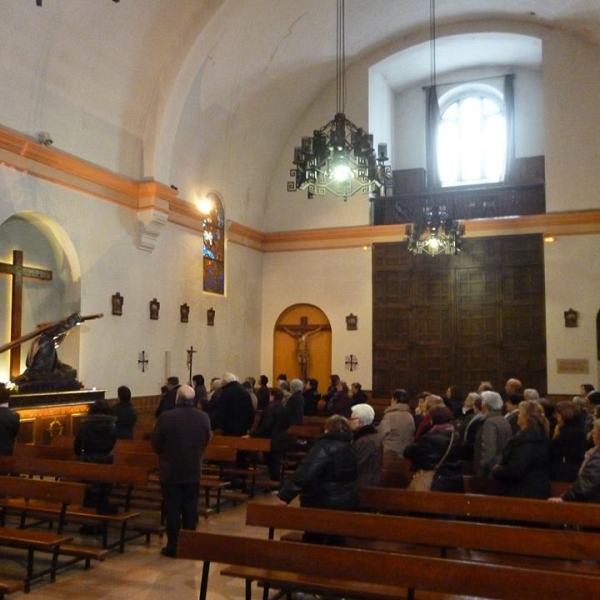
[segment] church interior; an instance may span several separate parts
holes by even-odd
[[[21,441],[47,443],[57,427],[67,433],[98,394],[113,401],[120,385],[127,385],[148,429],[166,379],[175,374],[183,383],[199,372],[208,380],[229,371],[244,377],[316,377],[323,392],[332,372],[387,403],[394,387],[442,394],[453,383],[468,392],[484,379],[499,387],[512,376],[551,399],[572,398],[584,382],[600,386],[600,301],[593,292],[600,261],[600,113],[596,83],[600,69],[600,5],[593,1],[529,0],[346,0],[341,53],[335,0],[0,0],[0,300],[0,346],[8,345],[44,325],[78,314],[88,318],[68,333],[57,349],[60,360],[76,369],[82,395],[77,402],[60,397],[51,408],[22,409]],[[385,180],[381,187],[344,194],[298,186],[299,147],[339,112],[371,134],[374,152],[385,159]],[[437,109],[447,120],[467,97],[502,113],[502,147],[489,144],[475,160],[481,170],[469,175],[452,140],[431,158],[428,97],[432,87],[437,90]],[[430,208],[446,210],[461,239],[460,252],[431,256],[410,251],[411,234]],[[131,598],[155,598],[198,585],[178,566],[152,589],[130,581]],[[25,371],[30,340],[0,352],[0,382],[9,382]],[[227,587],[214,598],[243,597],[239,581],[230,596]],[[32,591],[32,597],[58,599],[45,589]],[[123,597],[109,588],[97,597]],[[502,167],[485,170],[501,154]]]

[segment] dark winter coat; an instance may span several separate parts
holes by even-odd
[[[520,431],[511,438],[504,450],[502,460],[498,468],[492,470],[492,476],[503,483],[503,494],[512,496],[547,499],[550,495],[550,462],[549,441],[544,430],[532,427]]]
[[[133,439],[133,432],[135,424],[137,420],[137,411],[131,403],[127,403],[117,402],[111,409],[111,413],[116,419],[117,439]]]
[[[0,407],[0,455],[12,455],[14,446],[20,427],[20,415],[7,407]]]
[[[291,395],[287,400],[285,404],[285,409],[287,413],[287,417],[290,425],[303,425],[304,407],[304,395],[299,391]]]
[[[351,434],[339,433],[326,434],[318,440],[297,468],[291,478],[287,479],[278,493],[278,497],[287,503],[291,502],[299,494],[301,506],[318,508],[345,509],[351,510],[358,506],[357,485],[357,460],[355,451],[351,443]]]
[[[90,414],[82,419],[81,425],[75,438],[74,443],[74,451],[76,455],[86,462],[112,463],[112,451],[117,439],[116,418],[110,415],[95,413],[97,414]]]
[[[151,436],[152,449],[159,455],[159,480],[165,484],[180,484],[197,483],[201,475],[201,458],[211,437],[211,431],[209,419],[205,412],[188,405],[177,405],[174,409],[164,412],[160,417]]]
[[[383,437],[374,425],[367,425],[355,431],[353,445],[357,456],[358,472],[358,486],[381,486],[382,478]]]
[[[579,420],[565,422],[561,427],[558,435],[550,441],[550,477],[552,481],[573,482],[576,478],[585,454],[587,443],[583,423]]]
[[[289,424],[288,414],[280,401],[273,400],[262,413],[259,421],[256,427],[250,434],[251,437],[269,438],[272,440],[271,447],[272,451],[284,451],[287,444],[287,431]]]
[[[452,424],[434,426],[426,433],[420,436],[418,440],[405,448],[404,456],[412,461],[411,471],[435,469],[444,456],[452,440],[452,446],[449,453],[435,474],[432,486],[432,491],[464,492],[461,459],[462,453],[459,436],[455,433],[452,439],[453,426]]]
[[[587,455],[575,482],[562,496],[563,500],[567,501],[600,502],[600,450],[597,446],[588,451]]]
[[[212,423],[213,429],[222,431],[224,435],[233,436],[240,436],[248,434],[254,423],[255,413],[251,397],[247,390],[237,381],[233,381],[222,386],[219,391],[219,398],[215,413],[212,418]]]

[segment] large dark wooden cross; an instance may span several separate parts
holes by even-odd
[[[0,263],[0,273],[8,274],[12,276],[11,330],[11,337],[10,341],[16,340],[22,336],[22,331],[23,285],[23,280],[25,277],[43,280],[52,280],[52,271],[23,266],[23,252],[19,250],[13,250],[13,263]],[[10,349],[10,373],[12,378],[17,377],[20,373],[20,345]]]

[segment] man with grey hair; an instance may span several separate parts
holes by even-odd
[[[501,461],[504,448],[512,436],[512,430],[510,424],[502,414],[503,401],[499,393],[492,391],[484,391],[481,395],[482,403],[483,423],[476,435],[474,450],[474,468],[478,476],[489,476],[492,467]]]
[[[373,423],[376,411],[368,404],[362,403],[353,406],[351,410],[350,427],[353,433],[353,446],[356,451],[358,472],[357,482],[358,486],[380,486],[382,482],[383,437]]]
[[[151,440],[152,447],[159,456],[159,477],[161,485],[166,525],[167,545],[160,551],[164,556],[175,557],[179,532],[180,528],[195,530],[197,522],[197,509],[199,493],[199,482],[201,475],[201,458],[211,437],[211,429],[209,419],[206,413],[194,407],[195,394],[194,389],[186,385],[181,385],[177,391],[175,408],[164,412],[160,416],[152,433]]]
[[[300,379],[293,379],[290,383],[290,388],[291,394],[285,404],[285,410],[287,415],[288,421],[290,425],[303,425],[304,407],[304,397],[302,392],[304,385]]]
[[[530,400],[539,401],[540,399],[539,392],[535,389],[532,388],[528,388],[524,390],[523,395],[525,400]]]

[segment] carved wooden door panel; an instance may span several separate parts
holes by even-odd
[[[426,389],[434,393],[443,393],[450,384],[460,385],[465,392],[475,389],[481,380],[490,380],[499,388],[508,377],[516,377],[545,394],[546,388],[546,362],[543,245],[541,236],[511,236],[499,238],[469,239],[460,255],[454,256],[415,256],[408,252],[405,243],[375,245],[373,251],[373,366],[373,390],[376,395],[386,395],[395,387],[404,387],[414,392]]]

